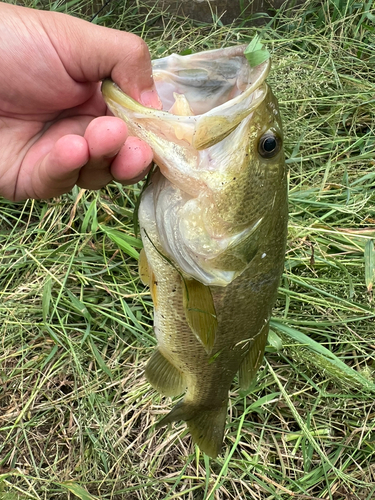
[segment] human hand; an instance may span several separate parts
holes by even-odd
[[[101,96],[99,81],[109,76],[128,94],[146,106],[160,108],[160,102],[153,83],[149,52],[145,43],[135,35],[98,26],[67,15],[36,10],[0,3],[0,66],[2,70],[0,78],[0,195],[12,200],[21,200],[27,198],[48,198],[68,192],[75,184],[88,189],[99,189],[113,179],[127,184],[136,182],[144,176],[152,159],[151,149],[139,139],[129,136],[124,121],[108,115],[106,106]]]

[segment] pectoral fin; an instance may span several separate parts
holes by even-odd
[[[249,350],[245,356],[240,366],[239,373],[239,382],[241,390],[248,390],[250,387],[262,362],[269,328],[268,322],[255,337],[250,346]]]
[[[156,309],[158,305],[157,284],[154,273],[149,265],[146,255],[145,250],[142,248],[140,253],[138,266],[140,278],[143,284],[150,287],[150,291],[151,295],[154,305],[155,309]]]
[[[150,287],[151,281],[149,266],[144,248],[142,248],[140,252],[138,266],[140,278],[143,284]]]
[[[180,395],[186,388],[186,383],[183,374],[173,365],[166,358],[157,348],[153,354],[146,367],[145,373],[146,377],[152,386],[159,392],[169,397]]]
[[[211,352],[214,344],[217,328],[217,321],[215,308],[210,288],[195,280],[189,280],[185,279],[182,284],[183,288],[183,303],[186,319],[191,329],[203,346],[208,354]]]

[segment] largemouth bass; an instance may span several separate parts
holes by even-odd
[[[158,167],[142,197],[139,212],[140,227],[144,248],[140,261],[140,271],[143,281],[149,284],[154,305],[154,328],[158,345],[146,368],[146,376],[153,387],[166,396],[176,396],[185,392],[184,397],[158,425],[162,425],[178,420],[185,420],[193,439],[206,454],[216,458],[222,444],[227,413],[228,392],[237,371],[241,388],[248,389],[262,361],[267,338],[269,321],[283,267],[287,226],[287,178],[282,145],[282,128],[277,102],[265,80],[270,68],[269,60],[252,69],[244,55],[244,46],[184,56],[173,55],[153,62],[154,80],[164,108],[160,111],[144,107],[126,95],[111,81],[103,82],[102,91],[107,104],[114,114],[124,119],[132,133],[145,141],[152,147]]]

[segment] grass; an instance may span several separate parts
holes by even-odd
[[[126,188],[113,183],[97,194],[75,189],[66,196],[46,202],[11,203],[0,199],[0,499],[35,499],[218,500],[225,499],[284,500],[290,499],[371,500],[375,497],[375,349],[373,284],[375,271],[374,147],[375,143],[374,93],[375,89],[375,13],[370,2],[335,1],[309,2],[298,11],[281,10],[262,27],[250,27],[246,18],[224,28],[217,18],[208,26],[152,9],[144,13],[137,5],[119,2],[87,4],[87,0],[51,3],[34,0],[26,5],[72,13],[100,24],[133,31],[145,37],[154,57],[246,43],[258,32],[272,54],[273,66],[270,82],[278,98],[284,119],[286,151],[290,170],[290,223],[285,269],[275,310],[265,361],[252,391],[243,395],[233,383],[224,448],[218,460],[210,460],[193,447],[182,423],[155,432],[154,424],[172,403],[152,390],[144,378],[144,368],[155,344],[151,326],[152,306],[149,291],[139,282],[136,257],[139,244],[133,240],[132,214],[142,185]]]

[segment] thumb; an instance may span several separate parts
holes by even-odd
[[[133,34],[92,24],[83,20],[63,14],[46,12],[40,14],[54,16],[53,23],[49,35],[66,70],[73,79],[79,82],[96,82],[109,77],[116,82],[123,91],[144,105],[160,109],[161,105],[153,80],[150,54],[146,43],[139,37]],[[46,21],[43,28],[47,29]]]

